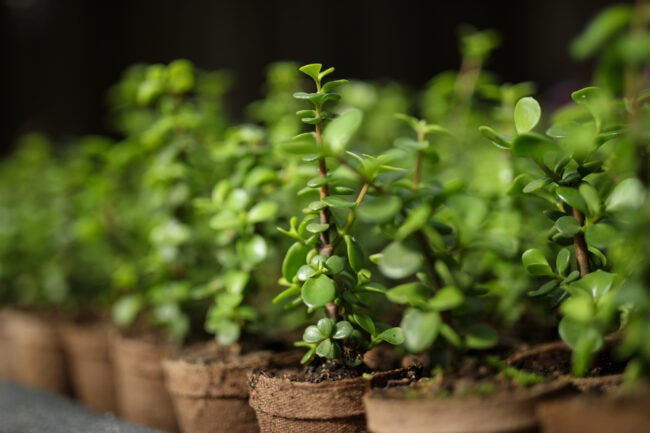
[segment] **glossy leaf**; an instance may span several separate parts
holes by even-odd
[[[333,359],[336,354],[336,347],[332,341],[327,339],[320,342],[316,349],[316,354],[321,357],[329,359]]]
[[[420,268],[422,261],[422,255],[418,252],[414,251],[401,242],[395,241],[388,245],[383,251],[378,263],[379,267],[383,274],[390,278],[397,279],[404,278],[413,275]]]
[[[436,312],[424,312],[418,309],[410,308],[405,313],[401,322],[401,327],[404,334],[404,343],[407,350],[417,353],[426,349],[432,345],[439,333],[442,322],[440,314]]]
[[[533,97],[524,97],[517,102],[514,109],[514,120],[516,129],[519,134],[527,133],[535,127],[541,118],[541,108],[538,102]]]
[[[403,240],[411,234],[422,228],[427,222],[432,213],[431,207],[427,205],[421,205],[411,210],[405,220],[395,233],[394,238],[399,241]]]
[[[353,201],[347,200],[338,196],[330,196],[322,198],[321,201],[330,207],[335,208],[351,208],[356,206],[356,203]]]
[[[357,209],[357,216],[361,221],[371,223],[383,223],[388,221],[395,217],[400,211],[402,206],[402,202],[400,198],[396,196],[382,196],[380,197],[367,197],[364,201]]]
[[[523,253],[522,258],[522,262],[527,272],[534,276],[553,276],[554,273],[546,258],[540,250],[536,249],[529,249]]]
[[[260,263],[266,259],[268,250],[267,244],[264,238],[259,235],[253,235],[250,239],[244,240],[237,244],[242,247],[239,250],[242,260],[249,265],[255,265]]]
[[[354,330],[350,322],[346,321],[340,321],[335,324],[334,331],[332,338],[337,339],[344,339],[348,338],[352,336]]]
[[[340,256],[335,255],[330,257],[326,260],[325,265],[329,271],[333,274],[338,274],[342,272],[345,268],[345,260]]]
[[[621,235],[618,230],[610,224],[604,223],[597,223],[587,227],[585,234],[585,238],[588,244],[597,248],[604,249],[609,248],[615,241],[619,239]]]
[[[463,294],[457,287],[451,286],[447,286],[440,289],[428,303],[429,308],[436,311],[443,311],[453,309],[463,304],[464,298]]]
[[[288,281],[292,281],[298,271],[306,262],[306,257],[310,249],[309,247],[302,243],[296,242],[287,250],[282,265],[282,276]]]
[[[430,293],[426,286],[424,284],[417,282],[413,282],[411,283],[407,283],[400,285],[388,290],[386,293],[387,298],[392,302],[399,304],[407,304],[414,307],[420,307],[425,306],[429,297]]]
[[[403,331],[400,327],[393,327],[383,331],[376,336],[377,341],[384,341],[390,344],[395,345],[399,345],[404,343],[405,339]]]
[[[513,147],[510,138],[498,133],[493,129],[487,126],[479,126],[479,131],[482,135],[493,143],[497,147],[501,149],[509,150]]]
[[[357,109],[350,109],[341,114],[327,125],[323,132],[323,139],[330,149],[335,155],[341,155],[346,149],[348,143],[361,124],[363,116],[361,111]]]
[[[314,234],[318,234],[327,231],[329,228],[329,224],[313,223],[306,225],[306,230],[309,232]]]
[[[305,330],[302,337],[303,341],[310,343],[318,343],[328,337],[328,335],[323,334],[318,327],[314,325],[309,325]]]
[[[375,324],[371,317],[367,314],[359,313],[354,313],[349,316],[349,318],[356,323],[363,329],[371,335],[376,335],[376,329]]]
[[[550,280],[541,286],[537,289],[529,292],[528,295],[534,297],[543,296],[548,294],[552,292],[561,285],[559,280]]]
[[[582,227],[578,221],[574,217],[570,216],[564,216],[555,221],[555,227],[559,232],[559,233],[565,237],[571,237],[575,235],[580,232]]]
[[[542,161],[547,153],[556,152],[558,149],[555,143],[544,136],[534,133],[525,133],[516,137],[513,142],[512,151],[514,156],[521,157],[530,158],[537,161]]]
[[[299,68],[299,70],[310,77],[315,81],[313,82],[320,82],[319,75],[321,71],[322,66],[323,65],[318,63],[314,63],[312,64],[308,64],[303,66]]]
[[[576,188],[566,187],[563,186],[556,189],[556,195],[564,202],[570,206],[577,209],[583,213],[587,213],[588,209],[586,204],[579,192]]]
[[[320,332],[324,337],[330,337],[334,328],[334,324],[332,319],[328,318],[321,318],[317,323],[317,325],[316,325]]]
[[[556,257],[556,269],[558,274],[564,275],[570,263],[571,253],[567,248],[562,248],[558,253]]]
[[[318,276],[307,279],[302,287],[301,296],[304,303],[311,308],[317,308],[325,306],[328,303],[334,300],[336,293],[335,283],[328,277],[324,275],[318,275]]]
[[[274,202],[268,201],[263,201],[258,203],[251,208],[248,213],[248,222],[252,224],[257,223],[268,220],[274,218],[278,210],[278,204]]]
[[[360,247],[354,239],[350,235],[345,235],[344,240],[346,244],[348,259],[349,263],[351,267],[355,272],[359,272],[363,268],[364,264],[364,256],[362,251]]]
[[[629,209],[637,209],[641,207],[645,199],[645,189],[640,181],[635,178],[629,178],[620,182],[612,191],[606,201],[606,209],[611,212],[616,212]]]

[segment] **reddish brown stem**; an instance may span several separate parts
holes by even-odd
[[[580,232],[573,237],[576,258],[578,265],[580,276],[582,277],[590,273],[589,255],[587,245],[584,236],[583,232]],[[578,221],[581,226],[584,224],[584,215],[577,209],[573,208],[572,211],[574,218]]]

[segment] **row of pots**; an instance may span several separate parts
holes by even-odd
[[[404,371],[376,374],[372,379],[358,378],[316,383],[293,381],[279,373],[269,376],[262,370],[272,365],[280,369],[295,364],[298,358],[292,351],[281,355],[268,351],[243,352],[239,346],[221,347],[213,344],[201,345],[182,352],[179,347],[159,342],[122,337],[105,325],[61,323],[55,326],[44,318],[18,311],[2,311],[0,315],[0,376],[26,385],[66,394],[71,384],[73,392],[84,404],[98,411],[113,412],[130,421],[171,432],[197,433],[218,432],[238,433],[271,432],[357,433],[369,430],[375,433],[476,432],[537,432],[540,419],[546,432],[614,431],[623,433],[648,431],[650,402],[646,395],[614,399],[599,397],[560,398],[579,388],[617,388],[621,376],[606,377],[596,384],[586,381],[558,381],[506,396],[436,399],[414,395],[412,386],[384,387],[405,382]],[[608,408],[618,411],[618,419],[608,418]]]

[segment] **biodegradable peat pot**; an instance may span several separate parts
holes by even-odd
[[[58,330],[58,321],[50,316],[41,315],[34,313],[15,310],[5,312],[5,320],[6,334],[10,342],[11,351],[10,353],[13,378],[20,384],[62,394],[66,394],[68,390],[68,384],[65,359]]]
[[[186,352],[181,356],[174,359],[165,359],[163,363],[168,389],[171,395],[181,430],[186,433],[254,433],[259,431],[255,413],[248,403],[249,389],[248,374],[254,370],[268,367],[271,362],[275,365],[297,362],[299,358],[290,354],[274,354],[269,351],[253,351],[242,354],[240,345],[220,346],[214,342]]]
[[[197,350],[189,351],[179,358],[163,360],[167,386],[172,398],[177,418],[182,432],[193,433],[225,432],[238,433],[250,433],[258,431],[254,412],[248,404],[248,384],[246,373],[250,370],[268,365],[269,352],[256,352],[238,357],[240,346],[219,346],[211,344]]]
[[[13,380],[13,375],[11,357],[12,349],[9,337],[6,331],[6,324],[7,310],[0,310],[0,380]]]
[[[397,380],[409,374],[409,370],[404,370],[376,373],[370,379],[359,377],[314,383],[291,380],[296,375],[294,370],[280,370],[271,374],[259,372],[250,375],[250,404],[256,413],[261,433],[358,433],[367,431],[363,396],[369,387],[383,386],[391,379]]]
[[[170,396],[165,386],[161,362],[163,358],[176,356],[180,351],[180,347],[172,344],[158,342],[153,339],[144,339],[122,336],[116,333],[112,339],[117,408],[118,414],[129,421],[170,432],[177,432],[178,428]]]
[[[544,433],[641,433],[650,431],[650,395],[647,391],[643,394],[625,395],[583,395],[572,398],[542,404],[537,410]]]
[[[102,412],[116,412],[116,404],[113,365],[110,350],[108,325],[102,322],[67,322],[60,325],[61,336],[68,363],[73,390],[78,399],[90,408]]]
[[[369,431],[373,433],[476,433],[537,432],[538,423],[535,412],[536,406],[540,401],[562,395],[572,387],[565,381],[557,381],[552,383],[536,385],[532,387],[502,391],[488,395],[436,396],[434,392],[428,392],[429,385],[419,383],[408,386],[371,390],[364,397],[367,414]]]

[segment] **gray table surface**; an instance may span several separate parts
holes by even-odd
[[[26,388],[11,382],[0,381],[0,433],[161,433],[160,431],[136,425],[117,418],[111,414],[104,414],[93,411],[70,399],[43,391]]]

